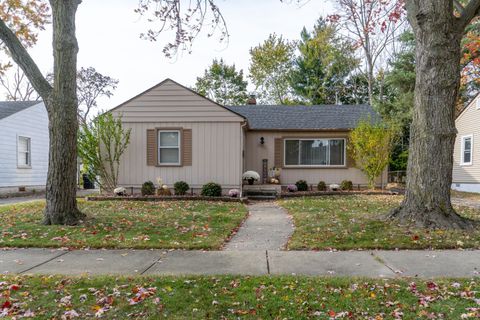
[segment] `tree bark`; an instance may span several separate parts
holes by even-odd
[[[73,225],[78,223],[84,216],[78,209],[76,199],[77,141],[78,121],[77,114],[78,104],[76,90],[76,77],[78,45],[75,34],[75,16],[80,0],[50,0],[52,10],[53,24],[54,81],[54,85],[50,95],[43,98],[48,110],[50,143],[49,164],[46,191],[46,206],[44,214],[44,224],[60,224]]]
[[[416,35],[416,78],[415,95],[408,164],[406,195],[400,207],[393,210],[390,216],[405,222],[414,222],[417,226],[432,228],[451,228],[470,229],[476,225],[473,221],[460,217],[452,207],[450,196],[452,177],[454,144],[457,132],[455,126],[455,105],[460,83],[460,67],[461,48],[460,44],[463,34],[463,29],[458,28],[457,21],[453,14],[452,2],[447,0],[430,0],[414,1],[407,1],[408,17]]]

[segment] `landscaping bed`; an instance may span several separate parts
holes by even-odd
[[[301,198],[280,200],[279,204],[288,210],[294,219],[295,230],[287,246],[289,250],[351,250],[384,249],[390,250],[399,249],[447,249],[480,248],[480,230],[471,231],[449,230],[434,230],[422,229],[409,225],[401,225],[394,221],[384,219],[386,214],[393,208],[399,205],[403,197],[388,195],[349,195],[312,198],[305,197]],[[474,219],[480,219],[480,211],[472,208],[457,207],[458,214]]]
[[[79,204],[80,210],[87,214],[87,219],[77,226],[45,226],[41,224],[44,206],[44,201],[38,201],[20,204],[0,206],[0,247],[105,248],[126,248],[147,249],[151,248],[180,249],[220,249],[224,243],[241,224],[248,214],[247,210],[243,204],[233,202],[229,203],[205,201],[185,201],[163,202],[137,201],[104,201],[88,202],[80,199]]]
[[[282,191],[279,198],[294,198],[303,197],[324,196],[341,195],[345,196],[358,195],[396,195],[399,193],[389,191],[381,190],[362,190],[358,191],[298,191],[294,192]]]
[[[215,197],[209,197],[197,195],[185,195],[157,196],[153,195],[145,196],[139,194],[137,195],[118,196],[112,195],[90,196],[85,198],[88,201],[198,201],[237,202],[243,203],[246,202],[246,198],[230,197],[225,196]]]
[[[380,280],[348,278],[280,277],[244,277],[222,276],[186,277],[75,277],[45,276],[0,276],[0,316],[10,318],[62,319],[101,317],[105,319],[160,319],[307,319],[311,318],[326,319],[479,319],[480,315],[480,279],[446,279],[435,281],[386,279]]]

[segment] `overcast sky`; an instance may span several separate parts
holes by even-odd
[[[80,49],[78,59],[78,67],[94,66],[101,73],[119,79],[120,83],[112,98],[101,102],[104,109],[113,107],[168,77],[187,86],[194,86],[196,77],[203,74],[204,70],[211,62],[213,58],[222,58],[229,64],[234,64],[248,74],[249,58],[249,49],[265,40],[269,34],[274,32],[288,39],[297,39],[303,26],[311,29],[318,18],[332,12],[332,7],[328,0],[311,0],[299,7],[294,0],[290,4],[282,3],[278,0],[216,0],[226,20],[230,35],[228,44],[219,43],[216,38],[206,38],[206,32],[194,42],[192,54],[183,53],[171,60],[164,57],[162,53],[163,46],[168,42],[164,37],[153,43],[140,39],[139,34],[148,28],[148,24],[133,12],[138,1],[134,0],[83,0],[77,14],[77,35]],[[51,28],[41,32],[39,43],[30,51],[43,73],[52,72]]]

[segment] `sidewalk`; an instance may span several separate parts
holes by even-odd
[[[67,251],[55,249],[13,249],[0,251],[0,274],[56,274],[71,275],[94,274],[149,275],[217,275],[224,274],[247,275],[293,275],[332,276],[350,276],[380,278],[409,277],[431,278],[436,277],[480,277],[480,250],[470,251],[445,250],[433,251],[359,251],[337,252],[289,251],[200,251],[128,250],[85,250]]]

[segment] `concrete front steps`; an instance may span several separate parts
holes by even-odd
[[[275,200],[280,195],[281,191],[281,185],[244,185],[243,187],[244,197],[246,197],[250,200]]]

